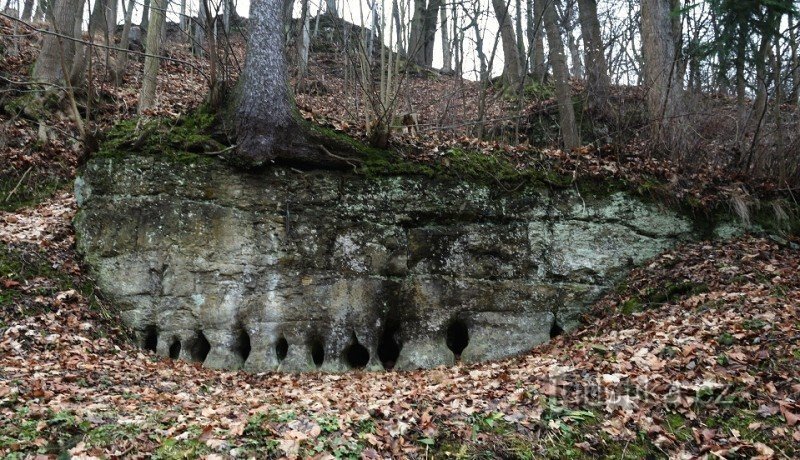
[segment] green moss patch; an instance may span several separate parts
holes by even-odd
[[[166,118],[138,119],[122,120],[107,132],[97,154],[101,157],[121,157],[135,153],[140,154],[166,157],[179,161],[210,160],[208,153],[224,151],[225,146],[215,138],[213,129],[216,119],[214,115],[201,109],[176,120]]]

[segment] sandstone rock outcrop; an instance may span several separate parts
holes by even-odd
[[[93,269],[101,290],[120,308],[123,321],[137,331],[142,345],[165,355],[204,362],[209,367],[224,368],[343,371],[352,368],[381,369],[387,367],[407,369],[502,358],[522,352],[575,325],[579,314],[631,268],[677,243],[698,236],[689,218],[621,192],[597,196],[539,186],[508,190],[500,186],[410,176],[366,177],[350,173],[274,168],[255,173],[240,172],[219,162],[182,163],[143,156],[92,159],[75,183],[80,210],[75,220],[79,249]]]

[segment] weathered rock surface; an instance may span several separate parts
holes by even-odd
[[[206,366],[225,368],[341,371],[355,367],[406,369],[451,364],[458,357],[467,362],[501,358],[522,352],[575,325],[579,313],[632,267],[683,240],[696,238],[691,220],[619,192],[602,197],[582,196],[575,191],[532,187],[507,192],[500,187],[408,176],[369,178],[341,172],[305,172],[278,168],[247,174],[218,163],[191,164],[134,156],[126,158],[92,160],[75,183],[80,210],[75,222],[81,251],[95,272],[101,290],[121,308],[123,321],[137,331],[143,346],[174,357],[203,361]]]

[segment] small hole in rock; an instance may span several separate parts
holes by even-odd
[[[322,342],[318,340],[314,340],[311,344],[311,351],[312,359],[315,365],[319,367],[323,364],[325,356],[325,351]]]
[[[188,351],[190,356],[193,361],[200,362],[204,362],[211,348],[210,344],[205,336],[202,331],[199,331],[188,347]]]
[[[144,330],[143,335],[143,340],[142,345],[145,350],[149,350],[155,352],[157,348],[158,336],[158,332],[156,326],[150,325]]]
[[[397,338],[400,330],[399,325],[393,322],[387,322],[386,326],[379,340],[377,352],[380,361],[385,369],[390,370],[394,367],[401,351],[402,345]]]
[[[238,336],[236,346],[236,351],[242,359],[243,361],[247,361],[247,357],[248,358],[251,351],[251,346],[250,337],[244,329],[241,329]]]
[[[550,338],[552,339],[562,334],[563,332],[563,328],[555,321],[554,321],[549,332]]]
[[[178,359],[181,349],[181,343],[179,339],[175,338],[174,337],[173,342],[169,348],[169,357],[173,359]]]
[[[286,357],[288,353],[288,343],[285,337],[280,337],[275,345],[275,350],[277,358],[279,362],[283,361]]]
[[[348,365],[352,368],[363,368],[368,364],[370,356],[368,349],[359,343],[357,338],[354,333],[352,336],[352,342],[345,350],[345,358]]]
[[[450,324],[447,330],[446,337],[446,346],[452,351],[456,357],[456,359],[460,358],[463,351],[467,346],[469,342],[469,336],[466,324],[460,320],[456,320]]]

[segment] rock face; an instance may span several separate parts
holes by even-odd
[[[75,184],[80,210],[75,222],[81,251],[93,269],[102,291],[120,307],[123,321],[138,332],[142,346],[166,355],[205,362],[206,366],[224,368],[342,371],[353,368],[416,368],[500,358],[520,353],[575,325],[579,314],[629,269],[681,241],[696,237],[691,220],[620,193],[597,197],[539,186],[519,189],[407,176],[370,178],[346,173],[273,168],[259,173],[243,173],[218,163],[178,163],[147,157],[91,160]]]

